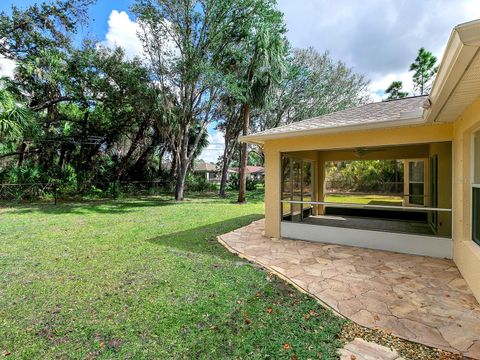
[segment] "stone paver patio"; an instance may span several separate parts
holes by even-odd
[[[452,260],[433,258],[351,247],[286,239],[273,239],[263,236],[264,222],[261,220],[219,237],[219,241],[230,250],[271,270],[329,306],[337,312],[363,326],[376,329],[382,329],[402,338],[456,353],[476,359],[480,359],[480,307]]]
[[[353,360],[351,359],[360,360],[404,360],[395,350],[392,350],[384,346],[379,345],[375,343],[369,342],[359,338],[357,338],[347,344],[346,344],[344,348],[340,350],[340,360]]]

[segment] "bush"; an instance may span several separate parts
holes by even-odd
[[[230,190],[239,190],[239,175],[236,173],[232,174],[231,175],[227,183],[227,188]],[[251,179],[247,177],[246,186],[246,190],[248,191],[252,191],[256,190],[257,187],[262,187],[264,183],[263,180],[251,180]]]
[[[16,164],[9,167],[0,173],[0,182],[6,185],[0,186],[0,198],[5,199],[14,199],[19,200],[27,197],[28,199],[41,197],[45,195],[50,189],[41,185],[42,180],[41,176],[41,172],[38,166],[27,163],[23,166],[19,168]]]
[[[197,192],[205,192],[216,191],[217,189],[217,185],[209,182],[206,180],[204,176],[200,175],[189,175],[186,180],[186,189],[190,191]]]

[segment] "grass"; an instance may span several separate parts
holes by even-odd
[[[383,205],[393,205],[402,206],[402,197],[400,196],[372,195],[367,195],[345,194],[328,194],[325,201],[330,202],[348,203],[355,204]]]
[[[216,236],[245,225],[263,216],[264,206],[262,196],[250,196],[247,205],[236,205],[232,199],[197,197],[178,204],[166,197],[52,204],[0,204],[0,353],[12,359],[85,358],[184,358],[215,359],[224,358],[293,359],[315,358],[334,359],[339,345],[338,335],[344,322],[315,301],[275,277],[229,253],[216,240]]]
[[[370,194],[366,195],[348,194],[326,194],[324,202],[347,203],[353,204],[372,205],[387,205],[402,206],[403,202],[401,196],[394,196],[378,195]],[[290,210],[291,204],[287,203],[282,203],[283,210],[283,214],[289,214]],[[300,207],[299,205],[294,205],[296,210],[299,211]],[[310,201],[310,198],[308,198],[303,201]]]

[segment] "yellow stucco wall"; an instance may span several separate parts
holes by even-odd
[[[266,206],[265,215],[266,220],[264,233],[268,236],[278,238],[280,234],[280,207],[281,191],[280,186],[281,178],[280,159],[283,152],[339,149],[372,146],[419,144],[433,142],[451,141],[453,137],[453,127],[450,123],[440,125],[425,125],[364,131],[346,132],[338,134],[331,134],[297,137],[266,141],[264,145],[265,161],[265,202]]]
[[[455,121],[454,126],[453,157],[453,205],[454,212],[453,227],[454,251],[454,260],[465,279],[474,293],[475,297],[480,300],[480,246],[474,243],[471,239],[471,191],[473,161],[472,156],[473,151],[472,146],[472,133],[480,129],[480,97]]]

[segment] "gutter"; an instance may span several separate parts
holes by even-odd
[[[429,99],[432,105],[425,113],[425,118],[427,123],[431,123],[438,122],[440,114],[446,105],[479,51],[480,43],[480,20],[475,20],[457,26],[453,29],[445,50],[437,75],[433,84]],[[449,119],[450,122],[455,119]]]

